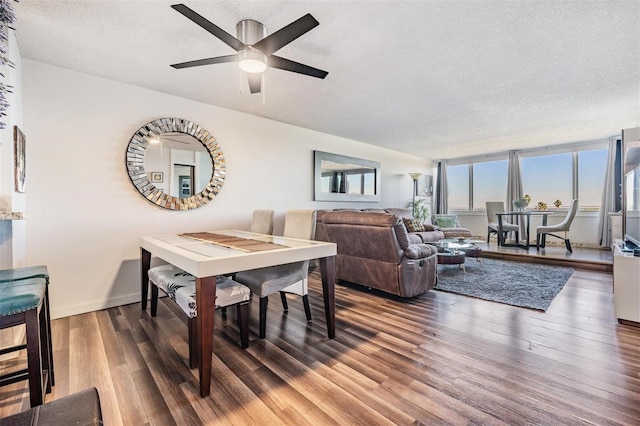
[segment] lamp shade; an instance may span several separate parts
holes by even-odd
[[[261,73],[265,71],[267,67],[267,59],[265,55],[258,51],[254,50],[247,49],[239,52],[239,67],[244,71],[248,73]]]
[[[414,181],[418,179],[422,174],[423,173],[409,173],[409,175]]]

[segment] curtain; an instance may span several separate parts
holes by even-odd
[[[616,178],[616,170],[617,156],[619,159],[618,138],[614,138],[609,141],[608,154],[604,180],[601,197],[601,202],[599,215],[598,228],[599,243],[601,246],[610,247],[612,242],[609,224],[610,218],[609,213],[616,212],[620,206],[616,201],[617,195],[620,191],[616,191],[616,180],[620,181],[620,177]]]
[[[508,160],[508,174],[507,189],[506,210],[510,211],[514,209],[513,204],[514,200],[522,199],[524,195],[523,190],[523,183],[520,165],[519,151],[509,151]],[[520,236],[527,241],[526,229],[524,219],[520,223]]]
[[[436,180],[437,178],[435,198],[434,214],[448,214],[448,189],[446,175],[446,160],[442,161],[438,162]]]
[[[513,210],[513,201],[523,198],[524,195],[523,190],[522,173],[521,173],[519,153],[518,151],[510,151],[508,159],[508,176],[507,189],[506,210]]]

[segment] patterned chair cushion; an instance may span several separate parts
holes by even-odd
[[[190,319],[197,316],[197,311],[195,293],[195,277],[180,269],[172,265],[164,265],[154,267],[149,270],[149,280],[168,295],[171,299],[177,303]],[[229,278],[222,276],[217,276],[216,299],[215,304],[216,308],[228,306],[249,300],[250,294],[249,288]]]

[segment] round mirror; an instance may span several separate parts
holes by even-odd
[[[141,195],[157,206],[172,210],[188,210],[203,206],[215,197],[223,185],[226,172],[224,156],[220,147],[211,134],[200,126],[190,121],[177,118],[161,118],[145,124],[132,137],[127,148],[126,161],[129,178]]]

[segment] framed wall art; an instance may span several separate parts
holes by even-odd
[[[15,192],[25,193],[26,166],[26,138],[23,132],[16,126],[14,126],[14,164],[15,186]]]
[[[151,182],[154,183],[162,183],[163,181],[163,172],[151,172]]]

